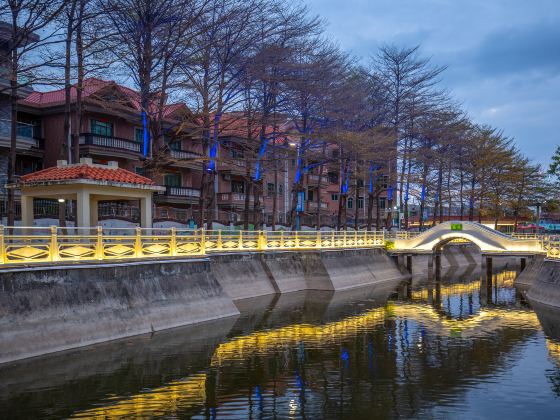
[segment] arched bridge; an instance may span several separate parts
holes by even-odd
[[[419,254],[430,254],[438,251],[446,244],[453,240],[460,239],[466,240],[478,246],[483,254],[492,255],[502,255],[527,256],[539,254],[546,254],[541,239],[518,239],[502,233],[478,223],[470,222],[458,221],[456,222],[445,222],[415,236],[397,236],[394,248],[394,253]]]

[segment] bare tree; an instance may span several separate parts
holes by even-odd
[[[9,226],[14,226],[15,210],[15,200],[14,191],[17,137],[18,100],[22,88],[29,87],[33,83],[41,82],[41,71],[49,67],[53,59],[47,55],[48,48],[60,41],[59,30],[54,21],[64,8],[64,2],[55,0],[1,0],[0,5],[0,19],[9,22],[9,26],[5,27],[10,33],[7,43],[9,56],[9,64],[4,67],[7,73],[4,78],[8,79],[10,83],[8,90],[10,97],[11,118],[10,133],[10,150],[8,160],[8,187],[7,222]],[[40,38],[38,33],[43,31],[46,35]]]

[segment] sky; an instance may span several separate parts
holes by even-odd
[[[326,32],[344,49],[367,63],[381,45],[413,46],[420,45],[420,55],[431,58],[433,64],[449,66],[442,76],[442,83],[461,104],[473,121],[498,127],[508,136],[514,138],[521,151],[531,159],[546,166],[560,141],[560,0],[305,0],[311,11],[326,20]]]

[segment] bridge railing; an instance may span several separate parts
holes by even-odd
[[[331,231],[300,231],[294,232],[272,231],[212,231],[169,228],[104,228],[100,227],[88,228],[28,227],[0,227],[0,265],[57,262],[72,262],[137,259],[158,259],[176,257],[200,256],[213,253],[277,250],[353,249],[381,247],[385,246],[385,233],[380,231],[335,232]]]
[[[542,246],[544,251],[546,251],[548,259],[560,260],[560,236],[556,235],[552,235],[554,236],[549,236],[542,238]]]

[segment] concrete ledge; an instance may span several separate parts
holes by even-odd
[[[208,261],[191,261],[172,264],[158,264],[120,265],[93,268],[25,271],[4,273],[0,276],[2,288],[0,295],[0,363],[4,362],[101,342],[238,314],[238,310],[211,273]]]
[[[528,298],[532,304],[536,303],[542,305],[547,305],[551,307],[560,308],[560,261],[544,260],[538,270],[527,294]]]
[[[188,258],[160,261],[130,261],[115,263],[37,267],[19,267],[0,272],[0,363],[201,322],[240,314],[233,301],[260,296],[277,296],[276,306],[281,307],[286,292],[317,290],[330,294],[334,291],[374,285],[382,282],[399,282],[410,277],[400,273],[396,264],[380,249],[345,250],[226,254],[215,254],[205,258]],[[324,307],[323,302],[317,302],[317,307]]]

